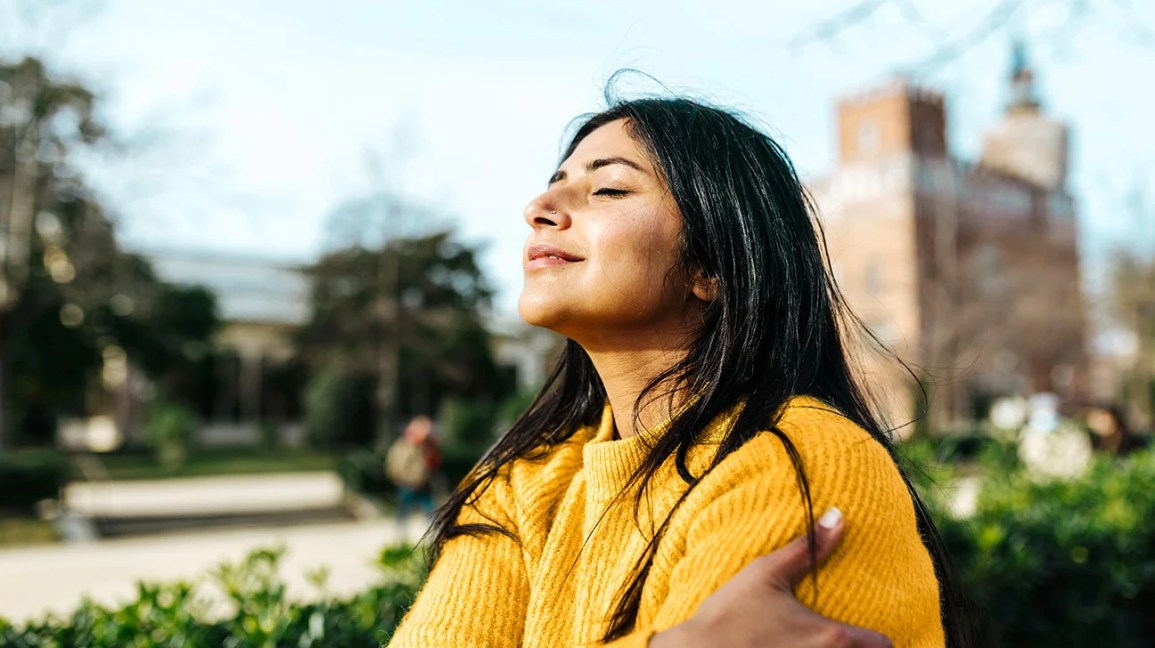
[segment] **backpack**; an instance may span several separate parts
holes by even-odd
[[[403,438],[393,444],[387,453],[385,469],[386,475],[398,486],[414,488],[424,486],[430,477],[429,470],[424,450],[420,444],[412,443]]]

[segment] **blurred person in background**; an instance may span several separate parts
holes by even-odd
[[[1148,438],[1134,433],[1127,423],[1125,415],[1120,406],[1114,404],[1089,408],[1085,415],[1086,426],[1090,430],[1092,443],[1095,450],[1118,457],[1123,457],[1148,446]]]
[[[397,520],[400,525],[405,522],[416,505],[427,515],[432,515],[435,506],[433,489],[437,472],[441,464],[441,452],[433,432],[433,421],[427,416],[422,415],[414,418],[407,424],[402,435],[392,444],[387,453],[385,470],[387,475],[397,488],[398,498]]]
[[[616,103],[582,122],[543,193],[529,203],[523,218],[531,229],[522,260],[526,278],[518,309],[525,320],[569,338],[558,363],[532,406],[490,450],[438,511],[431,532],[431,573],[390,646],[886,646],[970,646],[964,599],[932,521],[894,459],[891,437],[850,368],[840,329],[854,323],[824,262],[823,239],[808,197],[785,154],[773,140],[728,112],[685,99],[654,98]]]

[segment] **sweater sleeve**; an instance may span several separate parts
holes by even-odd
[[[439,648],[470,646],[495,648],[520,646],[529,596],[529,583],[519,542],[503,534],[489,533],[479,537],[459,536],[446,542],[440,557],[388,645],[397,648]],[[492,481],[473,505],[463,507],[458,519],[459,524],[496,524],[517,535],[514,497],[508,479],[497,478]]]
[[[817,572],[818,589],[809,577],[795,590],[799,600],[827,618],[879,631],[899,647],[940,647],[945,645],[939,606],[939,592],[933,564],[917,530],[913,504],[896,466],[884,448],[860,431],[861,438],[847,444],[811,444],[790,434],[802,457],[816,517],[831,506],[838,506],[846,518],[847,532],[838,548]],[[784,546],[806,530],[806,518],[793,468],[780,441],[772,435],[760,435],[719,465],[699,508],[682,518],[692,520],[682,533],[667,539],[683,544],[682,554],[673,564],[667,593],[652,623],[608,645],[617,648],[642,648],[653,634],[688,620],[705,599],[755,558]]]

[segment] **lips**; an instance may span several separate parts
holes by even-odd
[[[558,247],[545,244],[536,244],[528,247],[527,254],[526,270],[567,265],[573,263],[584,261],[584,258]]]

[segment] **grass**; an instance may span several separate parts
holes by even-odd
[[[113,480],[132,480],[223,475],[324,471],[333,470],[337,465],[337,457],[330,453],[313,450],[298,449],[227,448],[229,449],[194,450],[183,467],[175,471],[168,471],[160,465],[153,454],[144,452],[121,452],[104,455],[99,457]]]
[[[54,525],[51,521],[30,517],[0,517],[0,547],[7,548],[16,546],[46,544],[53,543],[57,541]]]

